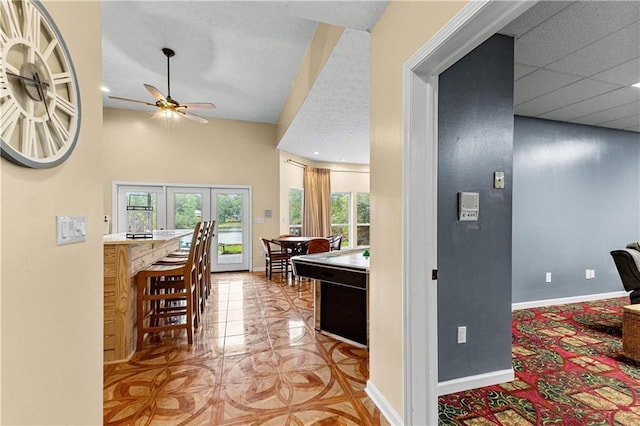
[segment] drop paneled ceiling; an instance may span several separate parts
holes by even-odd
[[[387,6],[385,1],[112,1],[102,1],[103,21],[103,82],[113,96],[152,101],[142,83],[148,83],[166,93],[166,60],[160,49],[168,46],[177,52],[171,63],[171,96],[181,102],[214,102],[218,108],[212,112],[201,112],[206,117],[273,123],[278,119],[318,23],[323,22],[347,28],[280,143],[279,148],[316,161],[369,163],[369,33]],[[640,132],[640,89],[629,86],[640,81],[640,1],[605,2],[589,1],[561,2],[539,2],[499,32],[515,36],[515,114],[634,131]],[[105,93],[104,105],[108,107],[141,109],[153,112],[153,108],[110,100]]]
[[[515,36],[515,65],[514,106],[516,114],[526,116],[640,132],[640,89],[630,85],[640,82],[640,1],[610,2],[559,2],[539,2],[499,32]]]

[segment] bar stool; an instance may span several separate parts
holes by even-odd
[[[215,235],[215,225],[217,221],[213,220],[209,222],[209,228],[206,239],[204,245],[203,251],[204,257],[204,272],[205,292],[205,296],[207,299],[211,291],[211,245],[213,238]]]
[[[211,289],[211,244],[214,234],[216,220],[203,222],[202,228],[204,232],[204,240],[201,255],[199,258],[201,262],[202,274],[202,282],[199,286],[200,295],[199,299],[208,299]],[[186,262],[186,258],[188,257],[188,250],[180,249],[168,255],[157,263],[164,264],[176,264],[180,262]],[[207,300],[201,300],[201,311],[204,312],[204,302]]]
[[[199,252],[195,256],[195,262],[197,266],[197,276],[196,280],[197,286],[197,297],[199,309],[197,319],[199,323],[199,315],[205,312],[206,302],[210,287],[210,273],[211,269],[209,263],[210,257],[209,253],[215,221],[203,221],[200,230],[202,234],[202,241]],[[185,262],[187,257],[183,254],[185,250],[177,250],[155,263],[158,265],[178,265]]]
[[[198,222],[195,227],[189,253],[186,262],[175,264],[165,264],[157,263],[136,273],[137,299],[137,349],[141,348],[145,334],[149,333],[179,329],[186,329],[189,345],[193,343],[193,328],[198,326],[199,321],[198,308],[198,264],[197,257],[201,251],[203,240],[202,223]],[[169,320],[184,316],[187,318],[185,322],[173,322]],[[144,325],[147,318],[149,325]]]

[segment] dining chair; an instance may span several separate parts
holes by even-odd
[[[342,235],[334,235],[329,237],[330,243],[330,250],[333,251],[341,250]]]
[[[329,252],[331,248],[329,239],[325,238],[315,238],[308,241],[307,246],[307,254],[312,254],[316,253]]]
[[[188,343],[193,344],[193,328],[197,328],[199,324],[198,289],[198,257],[201,253],[204,237],[202,222],[198,222],[195,227],[188,256],[186,262],[177,262],[173,264],[165,264],[158,262],[136,273],[137,298],[136,302],[137,350],[141,348],[145,334],[180,329],[186,329]],[[179,317],[186,317],[185,321],[176,320]]]
[[[265,275],[270,280],[272,280],[273,271],[278,271],[282,274],[283,272],[286,279],[288,274],[289,262],[291,255],[281,248],[283,247],[271,240],[264,238],[260,238],[265,258]]]

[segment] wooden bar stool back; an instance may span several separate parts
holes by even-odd
[[[204,268],[205,296],[207,299],[211,291],[211,246],[213,238],[215,234],[215,228],[216,220],[208,221],[209,229],[204,245],[203,251],[204,257]]]
[[[198,266],[197,257],[200,253],[203,242],[202,222],[198,222],[195,227],[189,253],[186,262],[177,264],[165,264],[157,263],[136,273],[137,297],[137,349],[141,348],[145,334],[150,333],[180,329],[186,329],[188,343],[193,344],[193,328],[198,326],[198,296],[197,292],[198,282]],[[184,321],[180,321],[180,317],[185,317]]]

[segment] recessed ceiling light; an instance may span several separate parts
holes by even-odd
[[[640,82],[636,83],[631,86],[638,88],[640,88]]]
[[[344,159],[341,159],[341,162],[346,162],[346,159],[342,158]]]
[[[110,89],[104,86],[102,86],[101,89],[102,92],[110,92]]]
[[[313,153],[314,155],[318,155],[321,154],[317,151],[314,151]]]

